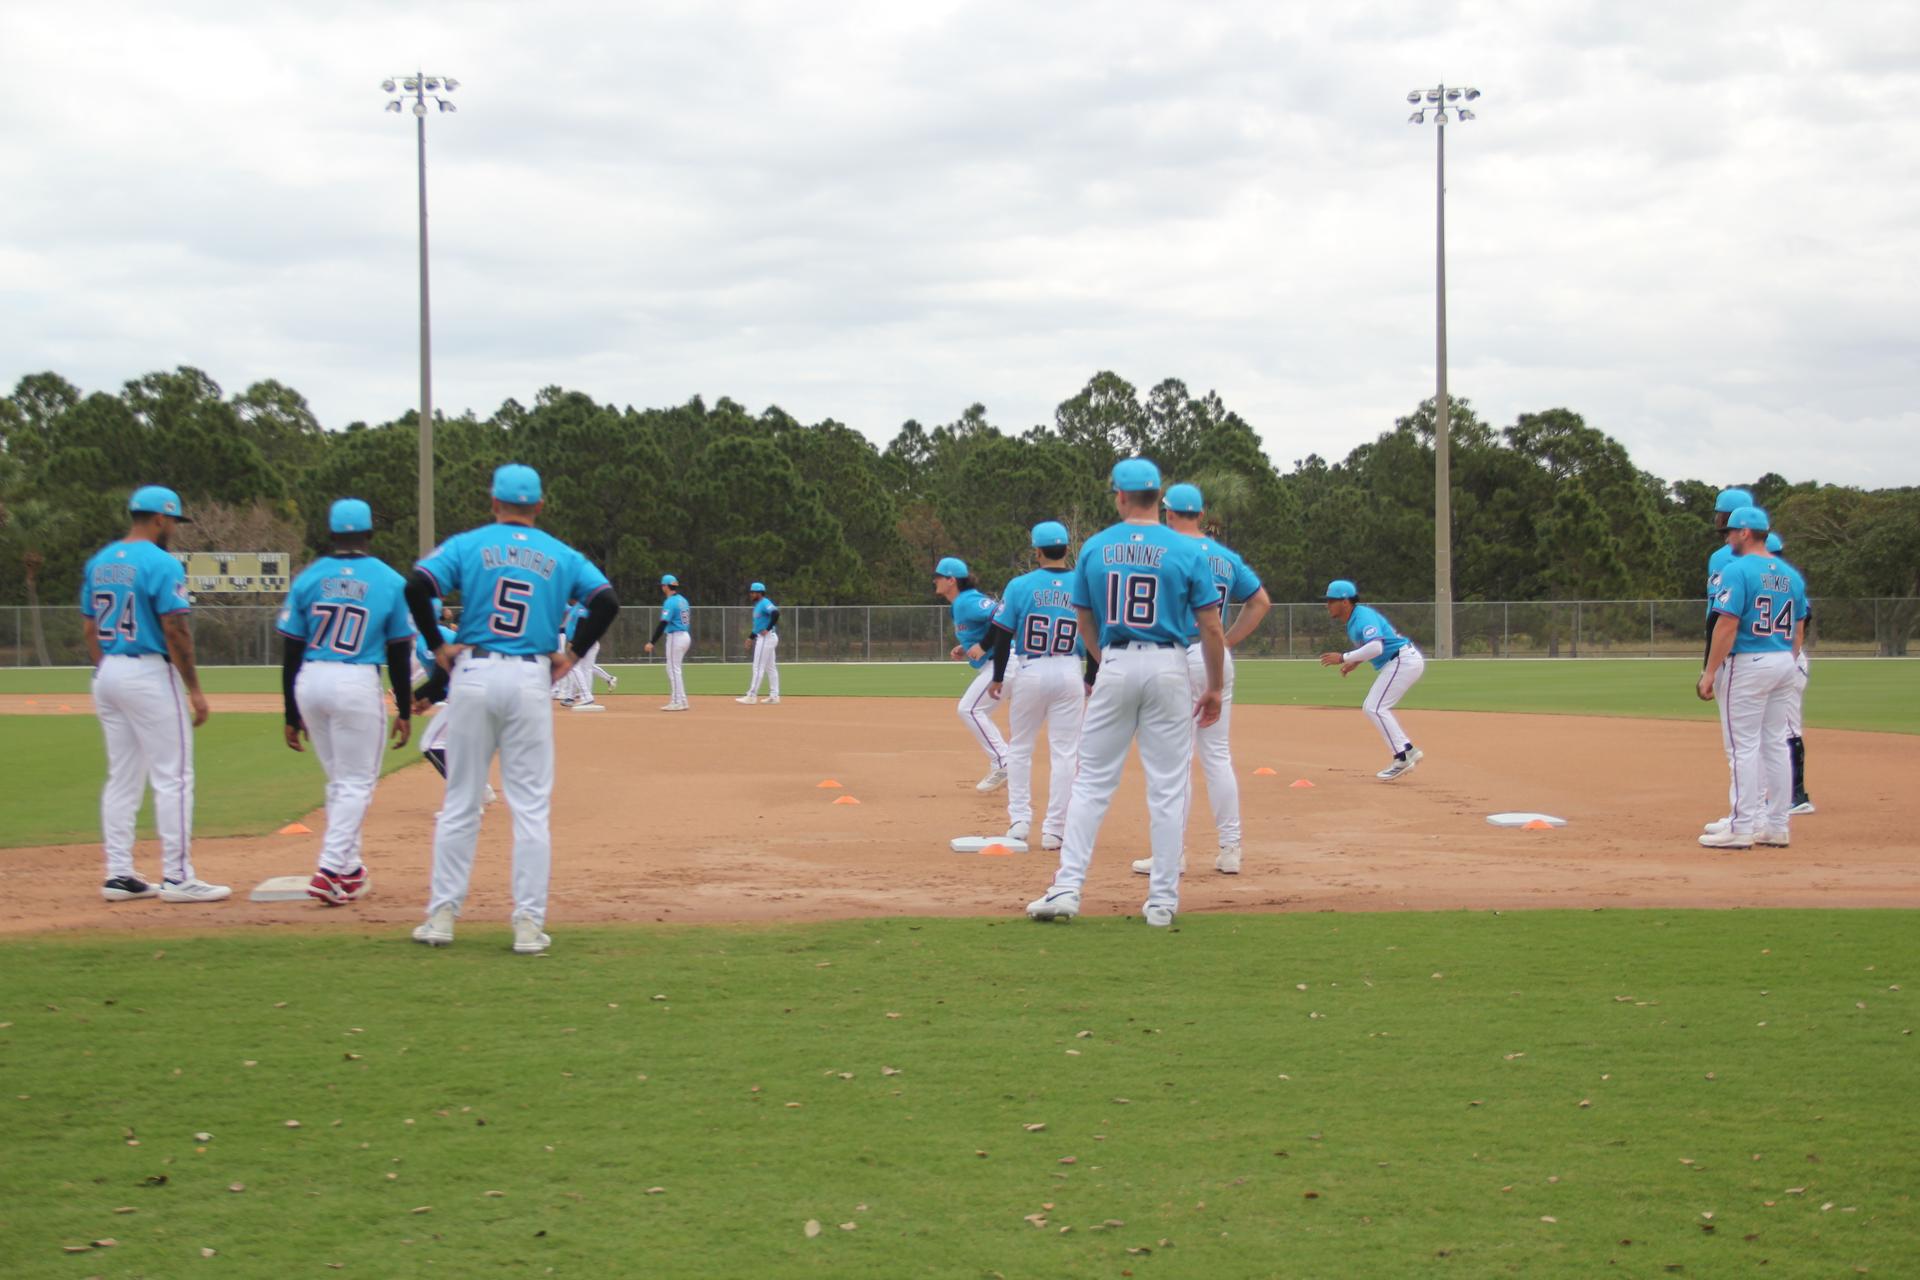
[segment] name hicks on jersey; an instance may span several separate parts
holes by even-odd
[[[1164,559],[1165,547],[1143,543],[1109,543],[1101,548],[1103,563],[1153,567],[1158,568]]]
[[[498,569],[507,567],[528,569],[546,579],[552,579],[557,567],[553,558],[533,548],[517,546],[499,547],[487,546],[482,548],[482,563],[486,569]]]

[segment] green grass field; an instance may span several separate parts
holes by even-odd
[[[1802,911],[1191,917],[1164,935],[1122,918],[1043,927],[1019,921],[882,921],[802,928],[565,930],[544,959],[512,957],[504,930],[475,927],[438,953],[390,936],[318,934],[31,941],[0,947],[0,1057],[8,1084],[0,1108],[0,1272],[10,1277],[112,1275],[419,1275],[1248,1276],[1902,1274],[1920,1254],[1913,1182],[1916,996],[1920,951],[1911,913]],[[118,1245],[76,1259],[61,1252],[106,1237]]]
[[[105,754],[99,724],[91,715],[0,715],[0,775],[8,781],[0,800],[0,848],[99,840],[99,792],[105,773]],[[281,718],[271,713],[215,713],[195,734],[195,776],[233,780],[233,785],[196,786],[194,830],[200,836],[245,835],[270,831],[313,810],[323,802],[325,781],[312,750],[296,754],[283,745]],[[417,750],[411,747],[384,753],[383,772],[421,761]],[[139,835],[153,837],[151,792],[143,803]]]
[[[1408,708],[1710,720],[1714,711],[1691,694],[1699,665],[1683,660],[1565,660],[1561,661],[1460,661],[1434,664],[1407,703]],[[1920,733],[1920,662],[1897,660],[1834,660],[1817,663],[1805,708],[1810,727]],[[959,696],[969,675],[959,664],[792,664],[782,668],[783,696]],[[1345,678],[1310,662],[1263,660],[1239,664],[1236,697],[1242,703],[1358,707],[1370,679],[1364,670]],[[0,669],[0,694],[79,693],[87,689],[87,671],[76,669]],[[693,664],[688,667],[689,691],[698,697],[743,693],[749,676],[745,665]],[[225,668],[208,671],[205,682],[211,692],[276,693],[280,688],[277,668]],[[613,667],[623,683],[618,695],[665,697],[664,668],[652,664]]]

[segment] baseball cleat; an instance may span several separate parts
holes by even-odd
[[[1081,905],[1079,892],[1072,890],[1050,890],[1043,897],[1029,904],[1026,910],[1029,917],[1037,922],[1071,918],[1079,914]]]
[[[1752,848],[1753,836],[1747,833],[1738,833],[1730,830],[1702,835],[1697,839],[1700,845],[1707,848],[1747,849]]]
[[[497,802],[499,798],[497,793],[491,784],[486,784],[483,800],[483,804],[493,804]]]
[[[775,705],[779,704],[781,700],[777,694],[760,699],[763,704],[771,704]]]
[[[1152,868],[1152,859],[1149,857],[1132,861],[1130,865],[1132,870],[1135,874],[1150,875]],[[1185,874],[1187,867],[1187,861],[1183,852],[1180,867],[1180,873]]]
[[[1724,817],[1705,824],[1703,831],[1708,834],[1720,834],[1731,830],[1732,822],[1731,817]]]
[[[159,891],[159,898],[164,901],[178,903],[210,903],[225,900],[231,895],[230,887],[211,884],[196,878],[183,881],[164,881]]]
[[[1144,908],[1143,915],[1146,923],[1150,926],[1163,928],[1171,925],[1174,921],[1175,913],[1173,909],[1165,906],[1151,905]]]
[[[754,705],[758,700],[752,695],[747,695],[735,699],[735,702],[746,705]]]
[[[1024,842],[1028,840],[1030,832],[1030,822],[1022,822],[1012,823],[1007,830],[1004,838],[1008,840]]]
[[[159,896],[159,888],[133,875],[109,878],[102,886],[102,897],[107,903],[152,898]]]
[[[550,936],[541,930],[540,923],[524,917],[514,919],[514,940],[512,949],[517,954],[530,955],[543,953],[551,944]]]
[[[1755,843],[1765,847],[1786,848],[1790,846],[1790,835],[1788,831],[1781,831],[1761,833],[1755,837]]]
[[[662,705],[659,709],[664,712],[674,712],[686,710],[683,705],[675,702]]]
[[[339,874],[323,869],[317,871],[308,884],[307,895],[327,906],[341,906],[366,896],[370,889],[370,880],[363,865],[348,874]]]
[[[1397,756],[1389,766],[1376,774],[1377,779],[1391,781],[1412,770],[1424,756],[1418,748],[1409,747],[1403,755]]]
[[[1242,854],[1240,846],[1236,845],[1223,845],[1218,852],[1216,859],[1216,868],[1219,873],[1232,875],[1241,873]]]
[[[1041,847],[1045,850],[1054,851],[1063,848],[1063,840],[1061,836],[1052,834],[1042,834]]]
[[[618,680],[616,676],[609,674],[607,677],[608,686],[610,691],[617,690]]]
[[[1814,803],[1808,798],[1804,798],[1797,801],[1788,811],[1791,816],[1801,816],[1813,814],[1817,811]]]
[[[412,931],[413,941],[435,947],[449,946],[453,941],[455,914],[453,907],[444,906],[430,912],[424,922]]]
[[[989,793],[999,788],[1005,784],[1007,777],[1007,770],[1003,767],[996,767],[976,783],[976,790],[982,793]]]

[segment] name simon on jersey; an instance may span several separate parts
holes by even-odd
[[[344,577],[328,577],[322,581],[322,595],[334,599],[347,599],[364,602],[367,597],[368,585],[365,581]]]
[[[531,547],[511,546],[504,547],[484,546],[481,551],[483,567],[487,569],[518,568],[528,569],[546,579],[552,579],[557,566],[553,558]]]
[[[1130,543],[1109,543],[1101,548],[1103,563],[1152,567],[1157,568],[1162,564],[1166,548],[1154,544]]]

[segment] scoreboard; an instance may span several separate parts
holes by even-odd
[[[284,594],[290,586],[292,557],[289,553],[198,551],[173,553],[186,572],[188,589],[195,594]]]

